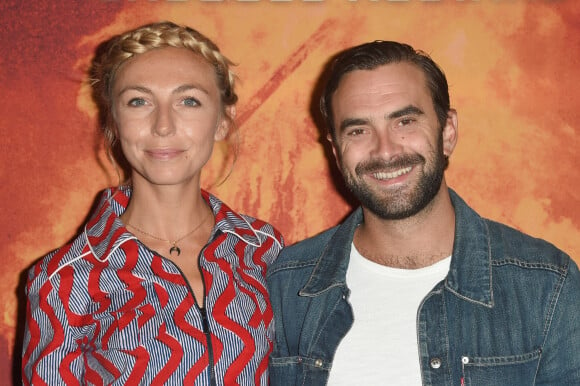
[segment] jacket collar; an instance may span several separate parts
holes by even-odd
[[[346,272],[350,258],[351,246],[356,228],[363,222],[363,215],[362,208],[359,207],[352,213],[347,218],[344,222],[337,227],[335,232],[327,243],[313,271],[309,280],[299,293],[303,296],[315,296],[335,286],[346,286]]]
[[[132,191],[130,187],[123,186],[116,188],[110,188],[103,191],[96,209],[85,226],[84,235],[85,241],[93,256],[102,262],[108,260],[112,253],[124,243],[131,240],[136,240],[135,236],[127,230],[119,218],[128,206]],[[211,239],[220,232],[231,234],[250,245],[260,246],[261,243],[256,231],[245,218],[233,211],[216,197],[207,192],[202,190],[202,196],[211,208],[215,217],[215,223]]]
[[[489,307],[493,306],[492,277],[491,262],[492,258],[491,247],[492,242],[486,220],[482,218],[461,199],[453,190],[449,189],[451,200],[455,210],[455,232],[453,252],[449,273],[444,284],[447,289],[466,299]]]
[[[487,306],[493,306],[493,300],[491,282],[491,251],[489,233],[486,222],[461,199],[453,190],[449,189],[451,200],[455,210],[455,237],[450,269],[445,281],[445,285],[447,289],[468,300]],[[350,257],[351,246],[356,228],[363,220],[362,208],[358,207],[343,223],[338,226],[323,250],[308,281],[299,294],[303,296],[315,296],[335,286],[346,286],[346,272]]]

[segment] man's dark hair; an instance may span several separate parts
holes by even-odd
[[[450,106],[448,84],[444,73],[434,61],[425,53],[415,49],[409,45],[391,41],[376,41],[349,48],[337,54],[331,65],[327,82],[320,101],[320,109],[332,136],[335,141],[336,132],[333,121],[332,96],[337,89],[342,78],[346,73],[356,70],[372,70],[380,66],[392,63],[407,62],[415,65],[424,72],[441,129],[445,126]]]

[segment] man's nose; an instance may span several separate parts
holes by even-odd
[[[400,136],[396,135],[391,130],[386,129],[382,130],[377,130],[375,133],[376,137],[373,148],[372,155],[375,156],[386,159],[388,159],[395,155],[399,154],[402,150],[402,145]]]

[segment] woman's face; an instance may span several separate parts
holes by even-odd
[[[195,182],[199,185],[200,171],[210,158],[215,141],[223,139],[227,133],[229,124],[222,105],[214,68],[200,56],[187,49],[169,47],[151,50],[130,59],[119,68],[113,87],[113,112],[123,153],[131,166],[133,183],[143,180],[153,185],[174,185]]]

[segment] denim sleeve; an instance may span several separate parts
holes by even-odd
[[[551,303],[554,308],[552,313],[553,317],[545,322],[547,333],[538,370],[536,381],[536,385],[580,385],[580,273],[576,264],[571,260],[566,274],[562,278],[560,282],[560,290],[556,290],[554,298]]]

